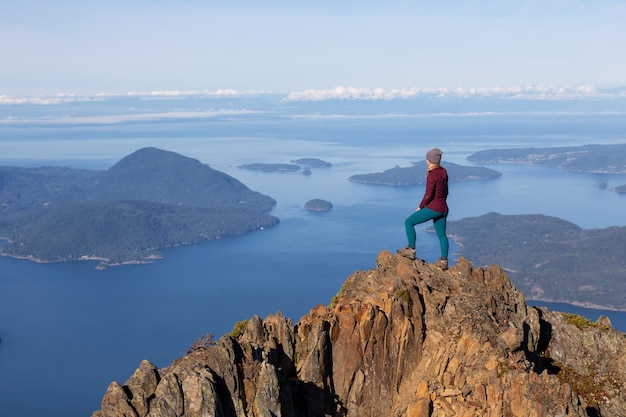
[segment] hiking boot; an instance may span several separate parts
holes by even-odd
[[[447,258],[440,258],[439,260],[434,263],[434,265],[442,270],[447,270],[448,268],[448,262]]]
[[[400,255],[409,259],[414,260],[417,258],[415,257],[416,253],[415,249],[408,246],[402,249],[398,249],[397,252]]]

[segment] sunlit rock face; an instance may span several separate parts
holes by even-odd
[[[216,343],[198,347],[161,370],[145,360],[123,386],[113,381],[103,398],[102,407],[91,417],[242,416],[436,416],[625,416],[626,345],[623,333],[614,330],[606,318],[593,323],[546,310],[526,306],[523,294],[513,287],[505,272],[497,266],[476,269],[464,258],[445,272],[425,262],[409,260],[383,250],[378,256],[376,269],[354,272],[327,306],[318,305],[296,323],[278,313],[265,318],[251,317],[243,331],[223,336]]]

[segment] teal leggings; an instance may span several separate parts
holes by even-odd
[[[427,208],[423,208],[411,214],[405,221],[405,226],[408,242],[408,246],[415,249],[416,235],[414,226],[425,222],[429,220],[433,220],[434,228],[440,243],[441,257],[447,259],[449,250],[449,242],[446,233],[447,212],[441,213]]]

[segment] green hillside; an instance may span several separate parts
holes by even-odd
[[[274,199],[252,191],[233,177],[213,169],[197,160],[176,153],[153,148],[143,148],[124,158],[104,173],[97,186],[90,190],[89,199],[98,200],[130,199],[175,204],[209,207],[226,204],[237,205],[253,205],[264,211],[270,210],[275,204]]]
[[[504,215],[490,213],[482,216],[452,221],[448,223],[448,233],[461,245],[460,254],[476,265],[498,264],[508,271],[512,280],[529,298],[541,300],[588,304],[626,311],[626,227],[584,230],[572,223],[553,217],[541,215]]]
[[[84,170],[56,167],[26,168],[0,166],[0,215],[5,216],[21,212],[41,209],[42,207],[63,202],[78,201],[84,198],[84,190],[95,187],[104,171]]]

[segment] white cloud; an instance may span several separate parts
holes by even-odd
[[[386,100],[411,98],[420,96],[464,98],[485,97],[495,97],[519,99],[554,99],[600,97],[608,97],[616,95],[623,95],[624,91],[616,93],[603,92],[592,85],[566,86],[547,85],[532,85],[528,86],[497,87],[443,88],[411,88],[389,89],[377,88],[373,89],[349,87],[337,87],[326,90],[307,90],[290,92],[284,100],[289,101],[319,101],[336,99],[341,100]]]
[[[501,98],[547,100],[622,97],[626,96],[626,87],[607,89],[600,89],[593,85],[588,84],[580,85],[565,85],[542,84],[540,85],[508,86],[508,87],[497,86],[425,88],[411,87],[394,88],[390,89],[382,88],[367,88],[338,86],[330,89],[312,89],[296,91],[286,94],[284,100],[294,102],[336,100],[387,100],[406,99],[418,97],[443,98]],[[215,90],[174,90],[132,91],[124,93],[98,93],[94,95],[80,95],[67,93],[50,96],[22,97],[14,97],[6,95],[0,95],[0,105],[56,105],[69,103],[102,101],[111,98],[137,98],[145,100],[163,100],[194,97],[206,97],[210,98],[256,96],[275,93],[267,91],[224,89]]]
[[[77,96],[60,94],[58,95],[47,97],[13,97],[5,95],[0,95],[0,105],[25,105],[29,104],[40,105],[53,105],[80,102],[87,102],[100,101],[100,98],[85,96],[81,97]]]
[[[187,97],[197,96],[214,97],[231,97],[260,94],[260,92],[250,91],[240,91],[232,89],[219,89],[215,90],[160,90],[148,92],[130,92],[126,94],[129,96],[139,96],[147,98],[164,98]]]
[[[269,92],[257,91],[240,91],[232,89],[218,89],[216,90],[162,90],[143,92],[109,93],[105,92],[92,95],[79,95],[67,93],[63,93],[52,96],[18,97],[14,97],[6,95],[0,95],[0,105],[54,105],[81,102],[85,102],[102,101],[109,98],[137,97],[147,99],[165,99],[191,97],[232,97],[265,94]]]

